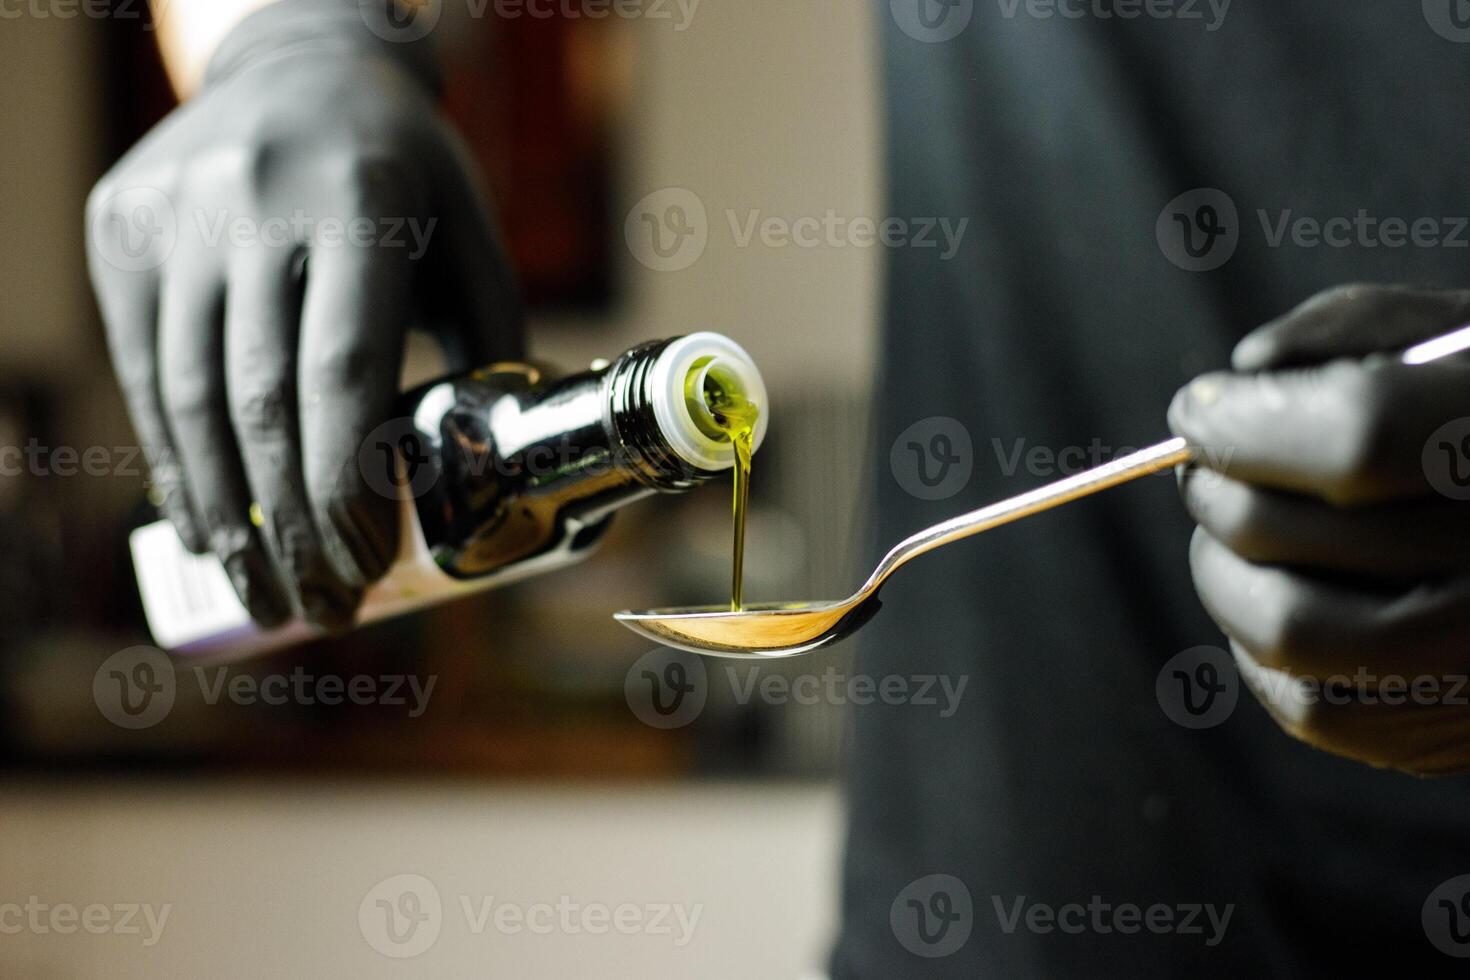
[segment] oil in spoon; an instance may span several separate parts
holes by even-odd
[[[735,455],[735,465],[733,469],[733,551],[730,611],[741,611],[743,604],[743,573],[745,538],[754,432],[760,408],[732,386],[723,384],[711,371],[703,376],[703,399],[715,427],[731,442]]]

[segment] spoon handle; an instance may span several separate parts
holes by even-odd
[[[1194,449],[1177,437],[1046,485],[958,516],[918,532],[891,549],[862,588],[859,594],[870,594],[895,570],[914,558],[954,541],[1042,512],[1126,482],[1189,462],[1194,458]],[[1400,360],[1407,365],[1423,364],[1470,349],[1470,323],[1447,333],[1409,348],[1400,355]]]
[[[905,539],[888,552],[861,591],[873,591],[896,569],[914,558],[955,541],[1045,511],[1123,483],[1189,462],[1195,451],[1181,438],[1177,437],[1054,482],[958,516],[927,528]]]

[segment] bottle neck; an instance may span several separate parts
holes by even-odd
[[[643,486],[663,492],[678,492],[691,489],[718,475],[716,471],[702,468],[686,460],[675,450],[657,417],[656,404],[661,392],[654,370],[660,356],[669,348],[671,340],[659,340],[646,343],[627,351],[608,367],[603,377],[604,402],[607,407],[606,420],[618,466]]]
[[[441,569],[459,577],[475,577],[529,557],[582,548],[596,536],[608,514],[650,492],[685,492],[720,475],[733,464],[733,447],[700,431],[696,417],[704,402],[690,403],[689,378],[704,378],[722,356],[729,378],[765,399],[757,371],[741,349],[718,335],[701,333],[641,345],[619,356],[611,365],[544,382],[533,368],[502,365],[435,383],[409,396],[414,439],[425,448],[431,477],[415,495],[423,535]]]

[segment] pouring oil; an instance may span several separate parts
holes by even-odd
[[[701,385],[698,392],[686,391],[686,398],[698,397],[708,412],[708,420],[721,437],[731,442],[735,457],[732,497],[733,532],[731,610],[740,611],[743,605],[743,574],[745,539],[754,434],[760,410],[758,405],[747,398],[740,388],[722,379],[720,371],[708,370],[697,374],[691,373],[688,383]]]

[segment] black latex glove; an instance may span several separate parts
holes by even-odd
[[[1191,564],[1196,588],[1208,612],[1229,637],[1244,679],[1287,731],[1310,744],[1372,764],[1431,774],[1470,769],[1470,575],[1470,487],[1470,423],[1470,363],[1463,355],[1412,367],[1398,362],[1397,351],[1470,322],[1470,292],[1434,292],[1382,286],[1351,286],[1323,293],[1245,338],[1234,351],[1233,371],[1204,375],[1179,392],[1169,411],[1171,428],[1203,451],[1203,461],[1180,474],[1184,502],[1199,526],[1192,541]]]
[[[202,89],[151,132],[99,183],[88,202],[89,261],[115,364],[137,432],[150,458],[161,507],[191,551],[216,551],[252,617],[271,626],[295,610],[320,627],[348,626],[366,585],[383,574],[397,547],[397,505],[365,484],[357,458],[364,436],[391,415],[409,322],[437,331],[455,367],[519,355],[521,339],[515,294],[489,211],[459,137],[437,112],[433,65],[420,44],[390,44],[371,30],[356,0],[285,0],[245,19],[215,53]],[[251,502],[259,503],[260,528],[251,523]]]

